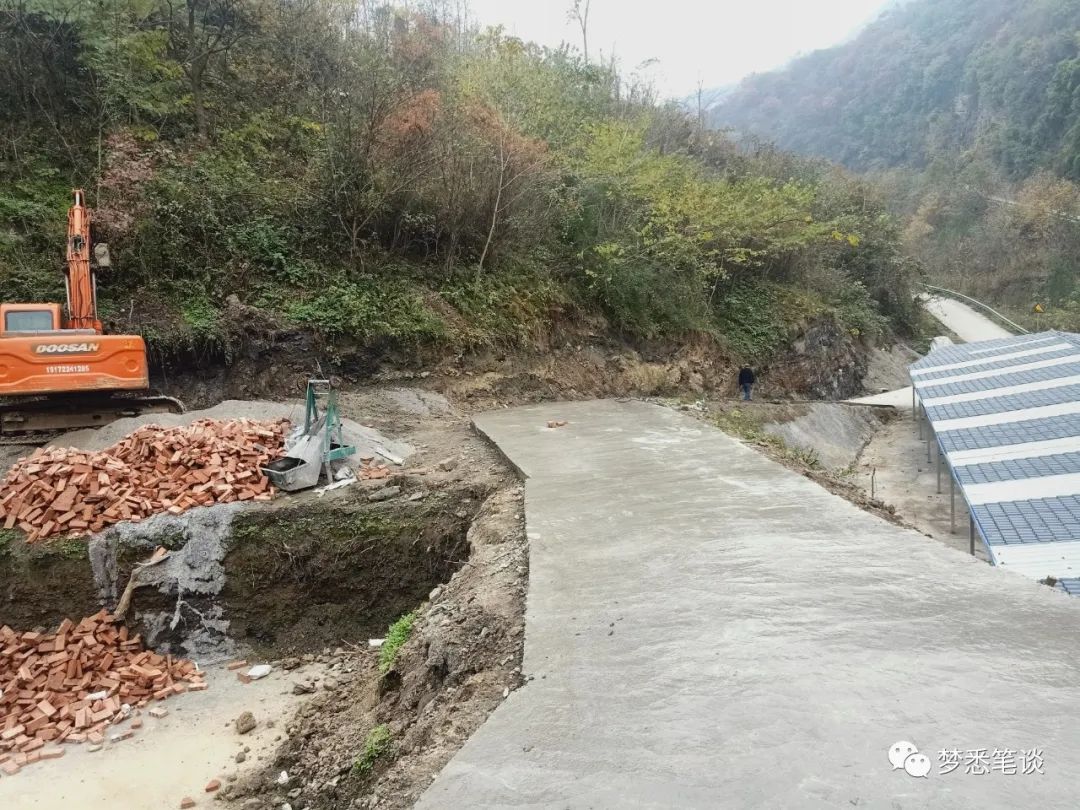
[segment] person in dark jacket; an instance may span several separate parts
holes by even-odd
[[[752,401],[752,388],[756,381],[754,373],[750,367],[745,366],[740,369],[738,379],[738,383],[742,391],[744,401]]]

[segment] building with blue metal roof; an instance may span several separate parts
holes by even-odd
[[[928,427],[928,450],[936,447],[939,470],[947,469],[954,492],[958,489],[969,507],[972,538],[984,542],[992,564],[1041,580],[1055,579],[1066,592],[1080,596],[1080,335],[1056,331],[967,344],[940,346],[910,367],[914,402]]]

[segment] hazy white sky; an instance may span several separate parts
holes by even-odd
[[[781,66],[794,56],[841,42],[874,17],[890,0],[686,0],[592,0],[589,21],[590,59],[615,52],[625,73],[649,59],[659,60],[647,73],[662,93],[679,97],[694,92],[700,78],[706,88],[730,84],[751,73]],[[566,19],[572,0],[467,0],[474,19],[485,25],[503,24],[510,34],[552,46],[565,41],[580,45],[580,31]]]

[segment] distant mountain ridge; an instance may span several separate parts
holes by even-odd
[[[1023,177],[1042,167],[1075,179],[1080,177],[1080,0],[916,0],[891,8],[855,38],[839,46],[800,57],[783,70],[751,76],[709,107],[709,124],[776,141],[781,147],[838,161],[858,170],[903,166],[922,168],[939,156],[976,150],[1011,177]]]

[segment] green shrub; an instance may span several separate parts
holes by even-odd
[[[399,650],[410,637],[416,617],[415,611],[402,616],[391,625],[379,653],[379,671],[383,674],[387,673],[394,664]]]
[[[390,750],[391,744],[391,734],[387,725],[382,724],[373,728],[367,735],[363,751],[354,762],[353,771],[359,775],[363,776],[370,773],[376,761]]]
[[[350,335],[367,340],[390,338],[410,343],[427,342],[443,337],[446,333],[446,323],[429,308],[419,290],[407,283],[367,278],[359,281],[338,283],[325,291],[287,306],[286,313],[293,321],[311,327],[328,336]]]
[[[530,266],[515,266],[493,274],[460,276],[452,279],[440,288],[440,295],[461,317],[455,324],[455,338],[468,345],[489,345],[500,344],[523,345],[532,342],[549,328],[554,313],[572,307],[568,292],[548,273]]]

